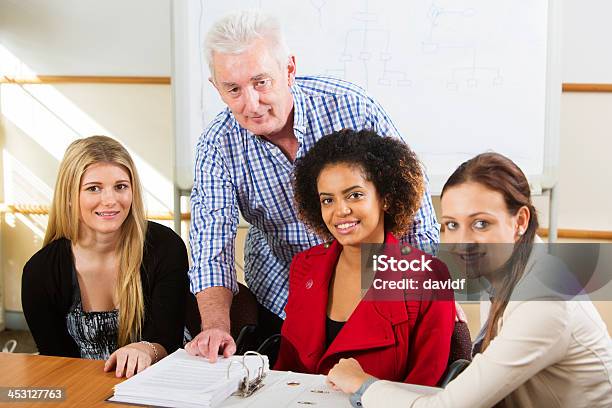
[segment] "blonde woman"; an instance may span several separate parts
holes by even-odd
[[[74,141],[68,148],[61,163],[43,246],[25,265],[22,282],[22,300],[25,317],[41,354],[106,360],[105,371],[115,370],[117,377],[129,377],[153,364],[182,345],[188,296],[188,260],[185,246],[181,238],[168,228],[146,220],[139,177],[130,155],[122,145],[113,139],[105,136],[93,136]]]

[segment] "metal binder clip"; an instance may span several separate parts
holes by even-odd
[[[246,371],[246,376],[240,381],[238,389],[233,395],[244,397],[248,397],[264,386],[263,380],[266,376],[265,370],[265,361],[262,355],[253,351],[247,351],[243,356],[242,361],[235,360],[230,362],[227,371],[227,378],[230,379],[230,370],[233,363],[241,364]],[[249,355],[255,355],[260,357],[261,361],[261,366],[258,368],[256,377],[252,380],[249,380],[250,376],[249,370],[245,362],[245,357]]]

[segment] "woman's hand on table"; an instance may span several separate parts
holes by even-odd
[[[342,359],[328,372],[327,381],[334,389],[343,391],[343,392],[351,394],[356,392],[367,379],[371,377],[371,376],[365,373],[358,362],[354,358]]]
[[[161,353],[162,345],[143,342],[134,342],[118,349],[109,357],[104,366],[104,371],[109,373],[114,367],[116,378],[124,377],[129,378],[147,368],[162,357]],[[167,354],[164,351],[163,355]]]

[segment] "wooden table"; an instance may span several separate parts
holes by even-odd
[[[52,407],[56,406],[69,407],[103,407],[108,408],[129,407],[134,408],[134,406],[121,404],[104,402],[113,392],[113,386],[124,380],[115,377],[114,372],[105,373],[103,369],[104,361],[71,358],[5,353],[0,353],[0,387],[18,387],[65,388],[66,398],[62,403],[40,402],[0,402],[0,407],[17,408],[29,406],[38,407]]]
[[[65,388],[66,400],[60,403],[44,402],[0,402],[1,408],[42,407],[82,407],[115,408],[124,407],[135,408],[135,405],[104,402],[113,392],[113,386],[125,380],[114,377],[114,372],[106,373],[103,370],[104,361],[69,358],[4,353],[0,352],[0,387]],[[248,400],[232,396],[220,405],[225,408],[242,408],[246,406],[263,408],[282,407],[293,401],[302,388],[308,390],[316,383],[324,384],[324,376],[275,371],[270,371],[264,381],[269,390],[268,394],[260,391]],[[326,396],[317,394],[309,394],[309,398],[319,399],[327,406],[333,405],[342,408],[350,408],[348,397],[344,394]],[[405,384],[401,385],[414,392],[428,394],[441,390],[436,388]],[[302,387],[283,387],[288,380],[302,382]]]

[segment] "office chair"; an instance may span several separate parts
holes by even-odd
[[[472,348],[471,337],[467,323],[459,321],[454,323],[455,325],[451,339],[451,343],[448,366],[438,384],[439,387],[444,388],[454,379],[470,364]]]
[[[275,361],[280,347],[281,336],[280,334],[276,334],[269,337],[263,342],[261,344],[257,350],[258,353],[270,356],[270,354],[274,356]]]
[[[236,344],[236,354],[241,355],[250,350],[255,350],[258,346],[256,334],[256,330],[258,319],[258,303],[254,295],[245,285],[238,283],[239,293],[234,296],[230,310],[230,332]]]
[[[460,359],[452,362],[447,368],[441,380],[438,384],[438,387],[444,388],[453,380],[463,371],[468,367],[471,361]]]
[[[457,321],[455,324],[451,339],[451,344],[449,358],[449,364],[457,360],[464,360],[471,361],[472,357],[472,347],[471,338],[468,326],[466,322]]]

